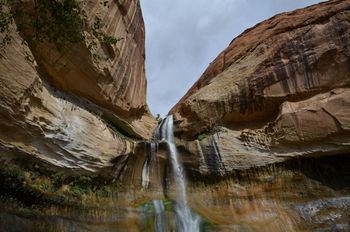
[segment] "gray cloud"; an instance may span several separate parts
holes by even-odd
[[[292,10],[320,2],[320,0],[210,0],[179,0],[175,1],[165,0],[141,0],[142,8],[146,26],[146,68],[148,83],[148,102],[153,114],[160,113],[163,117],[170,109],[186,92],[199,77],[208,65],[229,43],[235,37],[249,27],[278,13]]]

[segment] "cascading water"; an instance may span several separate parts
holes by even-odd
[[[156,154],[157,147],[157,143],[152,141],[152,142],[148,143],[150,144],[150,153],[147,157],[144,163],[142,171],[142,187],[146,189],[147,188],[148,188],[150,180],[149,176],[150,172],[150,168],[152,164],[154,161]]]
[[[148,188],[149,182],[150,181],[149,178],[149,171],[150,163],[148,159],[147,159],[144,164],[142,172],[142,187],[144,188]]]
[[[178,154],[174,139],[173,126],[173,118],[171,114],[163,121],[157,133],[158,138],[167,142],[169,149],[169,154],[173,170],[174,175],[174,179],[178,193],[174,210],[176,217],[177,230],[183,232],[194,232],[199,231],[200,220],[199,216],[192,213],[188,205],[187,201],[186,186],[184,177],[183,168],[181,164],[178,159]]]
[[[153,200],[154,211],[155,215],[155,228],[154,228],[156,232],[161,232],[166,231],[167,225],[166,221],[165,208],[163,202],[164,201],[158,200]]]

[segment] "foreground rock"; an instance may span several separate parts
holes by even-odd
[[[201,229],[207,231],[349,231],[350,200],[349,196],[350,168],[349,155],[300,159],[248,170],[236,170],[230,174],[232,178],[220,179],[214,176],[201,178],[197,174],[188,180],[187,190],[189,206],[201,216]],[[84,231],[88,229],[95,231],[155,231],[155,224],[162,223],[170,231],[175,230],[176,216],[173,212],[176,196],[172,190],[173,184],[168,172],[157,166],[166,167],[162,160],[164,144],[159,144],[159,162],[154,160],[151,171],[159,173],[155,176],[166,177],[160,184],[152,176],[149,189],[140,189],[141,180],[133,186],[124,186],[122,192],[119,185],[104,182],[96,183],[98,179],[79,174],[72,178],[36,165],[32,166],[19,162],[8,166],[1,163],[0,176],[3,180],[0,190],[1,201],[0,226],[2,231]],[[135,164],[136,172],[130,172],[124,176],[126,183],[130,184],[132,179],[140,175]],[[164,208],[162,212],[156,211],[153,200],[163,201]],[[14,197],[5,201],[4,193],[9,193]],[[132,165],[138,160],[130,160],[127,166]],[[162,183],[171,188],[161,189]],[[24,173],[18,172],[18,167],[24,169]],[[39,184],[46,180],[47,185]],[[162,216],[159,222],[159,212]]]
[[[121,3],[113,2],[109,3],[108,7],[94,1],[82,1],[81,6],[82,11],[86,14],[84,19],[88,24],[96,16],[101,16],[103,28],[108,35],[123,39],[115,45],[104,44],[91,35],[85,38],[96,41],[96,46],[92,50],[87,47],[88,41],[58,50],[54,46],[45,43],[33,46],[22,43],[23,39],[16,31],[16,25],[12,25],[12,40],[3,52],[0,62],[0,145],[1,157],[13,158],[19,156],[38,158],[60,167],[92,171],[107,167],[112,166],[111,160],[121,155],[128,155],[133,149],[135,139],[150,138],[156,123],[149,111],[146,102],[146,83],[144,67],[144,27],[140,7],[138,1],[129,1]],[[96,54],[100,56],[98,60],[94,59]]]
[[[210,65],[201,77],[170,112],[177,118],[177,136],[183,140],[183,147],[198,160],[196,169],[203,173],[221,173],[234,169],[243,169],[282,161],[295,156],[315,156],[348,153],[350,149],[348,141],[350,136],[350,53],[349,49],[350,43],[350,1],[330,1],[292,12],[278,15],[247,30],[233,41]]]

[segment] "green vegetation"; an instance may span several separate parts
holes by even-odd
[[[198,134],[196,139],[200,141],[204,139],[209,135],[205,133],[200,133]]]
[[[7,6],[7,1],[9,0],[0,0],[0,33],[3,34],[3,37],[0,42],[0,49],[3,49],[11,40],[11,36],[9,35],[10,29],[10,24],[12,23],[13,17],[12,13],[10,11]]]
[[[204,139],[209,136],[209,135],[213,133],[211,130],[207,129],[204,130],[197,134],[196,139],[200,141]]]
[[[159,125],[161,123],[163,119],[162,118],[158,112],[156,115],[156,120],[158,123]]]
[[[146,210],[146,211],[150,212],[154,212],[154,206],[153,201],[148,200],[144,202],[139,206],[139,207]],[[167,199],[163,199],[162,201],[164,206],[165,211],[169,212],[173,212],[173,204],[171,200]]]
[[[196,139],[200,141],[208,137],[209,136],[214,134],[220,132],[220,128],[218,127],[214,127],[212,128],[207,128],[201,131],[201,132],[196,135]]]
[[[100,18],[96,16],[92,25],[87,25],[87,23],[82,16],[79,6],[75,0],[38,0],[34,1],[34,9],[25,9],[22,2],[18,0],[0,0],[0,31],[3,35],[3,36],[0,42],[0,48],[4,48],[11,40],[10,29],[11,23],[15,20],[19,31],[24,35],[24,39],[31,44],[34,45],[38,42],[47,41],[50,43],[55,44],[58,49],[61,49],[68,44],[80,43],[85,40],[84,30],[92,34],[101,42],[107,44],[115,44],[120,40],[104,33],[102,30],[103,26]],[[89,48],[96,46],[96,42],[91,42]],[[103,6],[108,8],[108,1],[104,1]]]
[[[101,31],[103,24],[102,26],[101,18],[97,16],[96,15],[95,20],[91,29],[92,30],[92,34],[101,41],[107,44],[115,44],[122,39],[119,38],[119,39],[107,35]]]
[[[147,216],[145,221],[146,223],[145,227],[149,230],[153,230],[155,222],[155,217],[153,216],[155,212],[155,210],[153,202],[148,200],[149,201],[147,201],[143,203],[139,206],[142,210],[143,211],[148,213],[144,214]],[[164,199],[162,200],[164,207],[165,213],[170,215],[174,213],[173,205],[172,201],[168,199]],[[170,217],[169,218],[170,220]]]
[[[38,41],[48,40],[50,43],[54,43],[58,48],[62,48],[64,46],[68,43],[77,43],[82,41],[84,37],[81,31],[82,24],[82,20],[79,15],[79,9],[77,3],[73,0],[65,0],[61,1],[55,0],[37,0],[35,8],[35,16],[29,16],[29,27],[33,28],[34,32],[29,39],[31,40]],[[20,23],[19,27],[20,31],[22,26]]]
[[[67,199],[81,199],[83,196],[104,198],[111,197],[114,191],[117,191],[116,186],[113,186],[109,180],[102,176],[85,174],[71,173],[69,174],[58,171],[51,170],[42,165],[26,162],[18,161],[4,162],[0,162],[0,178],[2,185],[0,188],[0,194],[17,194],[18,192],[20,198],[27,192],[29,192],[39,199],[43,195],[50,195],[54,194]]]

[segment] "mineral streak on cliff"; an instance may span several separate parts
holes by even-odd
[[[172,171],[168,153],[169,141],[177,163],[183,164],[184,173],[181,168],[181,189],[185,189],[183,178],[187,177],[186,203],[210,223],[208,231],[242,230],[247,231],[349,231],[349,208],[350,84],[350,1],[333,0],[292,12],[280,14],[249,29],[231,43],[214,61],[199,80],[171,111],[174,115],[175,138],[150,142],[156,124],[146,105],[146,83],[144,69],[144,28],[138,0],[123,0],[109,1],[107,7],[99,1],[85,0],[79,2],[84,23],[93,23],[96,15],[101,18],[105,34],[124,39],[114,45],[103,43],[87,31],[84,43],[71,45],[63,50],[58,50],[50,44],[43,42],[35,46],[23,42],[23,32],[17,33],[15,22],[11,29],[12,40],[0,59],[0,194],[0,231],[65,231],[90,229],[95,231],[118,230],[144,231],[154,227],[150,222],[169,221],[169,201],[159,201],[165,198],[172,199],[176,170]],[[153,205],[155,213],[152,220],[144,220],[148,213],[147,200]],[[33,1],[24,1],[26,9],[32,7]],[[113,179],[102,175],[107,168]],[[169,228],[160,222],[155,228]],[[97,46],[88,48],[92,40]]]
[[[111,160],[121,155],[131,154],[135,143],[133,139],[146,139],[150,138],[156,125],[154,118],[150,113],[146,101],[145,54],[145,43],[144,25],[140,6],[138,0],[120,1],[110,1],[103,5],[100,1],[78,1],[82,20],[86,24],[93,24],[97,17],[101,19],[102,30],[105,34],[122,40],[113,45],[100,40],[90,31],[83,31],[85,39],[82,43],[70,44],[60,50],[50,43],[44,41],[36,44],[28,43],[21,43],[27,31],[17,32],[16,24],[21,24],[25,17],[18,17],[12,27],[11,33],[12,39],[9,45],[5,47],[0,62],[0,144],[1,156],[15,157],[22,154],[42,159],[57,166],[94,171],[112,165]],[[33,7],[34,1],[23,3],[23,9],[29,11]],[[93,42],[94,46],[89,46]]]
[[[224,173],[222,162],[227,170],[237,168],[241,169],[283,161],[288,157],[339,154],[349,152],[350,126],[350,39],[350,2],[343,0],[333,0],[290,12],[277,15],[249,29],[233,40],[230,44],[209,66],[200,78],[170,112],[176,119],[176,133],[179,138],[189,141],[197,139],[202,141],[185,142],[182,143],[191,154],[196,154],[206,172]],[[214,169],[205,163],[215,158],[217,164]]]

